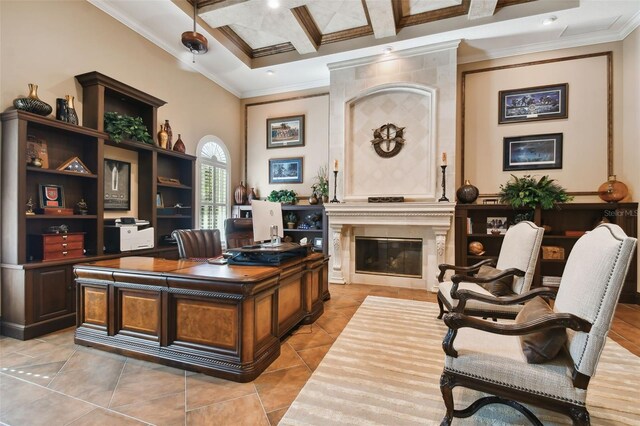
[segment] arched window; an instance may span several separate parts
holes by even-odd
[[[214,136],[206,136],[199,141],[198,148],[198,194],[198,215],[197,219],[199,229],[220,229],[221,237],[224,242],[224,221],[228,216],[230,161],[227,148],[221,140]]]

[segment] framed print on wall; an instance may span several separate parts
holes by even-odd
[[[269,184],[288,183],[303,183],[303,157],[293,157],[289,158],[269,159]]]
[[[521,89],[499,91],[499,124],[518,122],[568,118],[568,112],[567,97],[568,83],[554,85],[533,87]]]
[[[521,170],[562,169],[562,153],[563,133],[556,133],[551,134],[531,135],[527,136],[507,137],[503,138],[503,171]]]
[[[130,210],[131,176],[131,163],[108,159],[104,159],[104,210]]]
[[[289,147],[304,146],[304,115],[297,116],[294,116],[278,118],[267,119],[267,149]]]

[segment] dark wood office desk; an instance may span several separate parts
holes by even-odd
[[[282,263],[279,267],[214,265],[202,262],[140,257],[126,257],[78,265],[74,267],[77,289],[77,325],[75,343],[241,382],[253,381],[280,353],[280,338],[300,323],[312,323],[323,313],[323,300],[328,299],[328,259],[319,253]]]

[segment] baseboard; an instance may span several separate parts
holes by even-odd
[[[76,321],[75,317],[77,316],[73,313],[50,320],[33,324],[27,326],[15,323],[7,322],[4,321],[0,322],[0,332],[6,336],[21,340],[27,340],[69,327],[74,326]]]

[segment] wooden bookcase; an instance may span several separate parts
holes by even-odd
[[[72,266],[77,263],[130,255],[141,255],[177,258],[177,247],[173,245],[162,246],[162,237],[179,228],[194,228],[193,207],[196,199],[193,188],[195,181],[195,157],[134,141],[113,142],[103,130],[103,112],[114,111],[142,117],[152,136],[157,122],[156,113],[163,101],[93,71],[76,77],[84,87],[83,104],[83,127],[22,111],[12,110],[2,114],[2,267],[2,314],[1,333],[18,339],[28,339],[75,324],[75,288]],[[104,219],[104,171],[105,145],[136,152],[138,162],[138,179],[131,184],[138,187],[138,218],[149,221],[155,232],[155,248],[121,253],[104,253],[104,227],[111,221]],[[41,235],[49,232],[50,227],[63,224],[73,233],[84,233],[84,257],[42,261],[42,247],[34,246],[34,241],[42,241]],[[41,185],[63,187],[65,207],[73,209],[82,198],[87,202],[88,214],[45,215],[36,210],[34,215],[26,215],[28,199],[32,200],[37,210],[39,203]],[[29,165],[26,151],[28,138],[47,141],[48,169]],[[76,155],[91,173],[60,171],[56,168]],[[172,207],[179,203],[184,208],[158,212],[155,196],[162,193],[165,207]],[[158,184],[157,176],[178,179],[180,184]]]
[[[548,230],[544,233],[542,246],[560,247],[564,252],[564,259],[543,259],[542,251],[539,256],[532,287],[541,286],[543,277],[562,277],[567,258],[580,235],[567,235],[567,231],[583,232],[593,229],[603,218],[620,226],[628,236],[637,237],[637,225],[638,203],[562,203],[559,209],[543,210],[535,209],[533,221],[537,224],[546,226]],[[524,210],[516,210],[506,205],[457,204],[455,214],[455,261],[457,265],[472,265],[483,259],[490,258],[497,259],[504,235],[494,235],[487,232],[487,218],[505,218],[509,224],[514,223],[515,216],[524,212]],[[627,303],[637,303],[637,252],[635,253],[619,301]],[[471,241],[479,241],[484,247],[485,253],[481,256],[469,254],[468,246]]]

